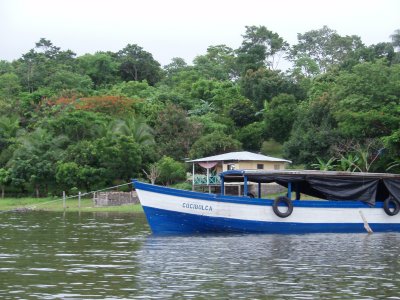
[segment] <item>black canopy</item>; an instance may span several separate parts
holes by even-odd
[[[294,191],[323,199],[334,200],[341,200],[362,201],[374,205],[376,201],[382,201],[391,196],[400,202],[400,174],[372,173],[361,173],[343,172],[321,171],[269,171],[247,170],[233,170],[221,173],[220,175],[224,182],[238,182],[242,181],[246,175],[248,181],[259,183],[268,183],[275,182],[286,187],[291,183]]]

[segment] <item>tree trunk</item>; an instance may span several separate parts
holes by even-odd
[[[39,196],[39,186],[37,185],[35,186],[36,194],[36,198],[39,198],[40,194]]]
[[[5,192],[5,188],[3,185],[1,188],[2,192],[1,193],[2,200],[4,197]]]

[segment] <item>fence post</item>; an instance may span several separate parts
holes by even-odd
[[[78,207],[80,211],[81,205],[81,193],[79,190],[78,197]]]
[[[66,209],[66,194],[64,190],[63,192],[63,206],[64,212]]]

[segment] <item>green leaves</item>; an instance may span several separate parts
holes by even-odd
[[[189,156],[194,159],[228,152],[242,150],[242,144],[237,140],[231,137],[220,131],[216,131],[210,134],[204,135],[195,142],[191,148]]]
[[[159,153],[169,156],[177,160],[182,160],[188,157],[189,151],[192,145],[201,135],[202,129],[200,124],[192,121],[188,117],[187,112],[174,105],[169,105],[159,113],[158,119],[155,125],[155,137]]]
[[[246,31],[243,37],[243,41],[241,46],[237,51],[237,64],[241,74],[243,74],[248,70],[256,70],[262,67],[268,67],[275,70],[278,65],[280,57],[283,55],[288,48],[289,44],[282,39],[278,34],[269,30],[264,26],[246,26]]]
[[[295,97],[292,95],[284,94],[280,94],[272,99],[272,100],[264,114],[264,118],[266,126],[267,135],[271,137],[277,141],[281,143],[285,141],[289,138],[293,123],[296,117],[296,111],[297,103]]]
[[[300,65],[304,64],[306,58],[311,59],[318,65],[320,73],[323,73],[333,66],[344,62],[350,54],[363,47],[360,37],[356,36],[341,36],[335,31],[324,25],[321,29],[309,31],[303,34],[298,34],[298,43],[292,47],[291,53],[292,61],[294,61],[296,65]],[[306,70],[305,74],[315,74],[316,70],[313,66],[311,73]],[[296,62],[301,60],[304,62]]]
[[[124,80],[129,81],[131,80],[138,81],[146,80],[151,86],[158,82],[161,78],[161,71],[160,64],[156,61],[154,59],[151,53],[143,50],[143,48],[135,44],[128,44],[125,48],[118,52],[118,60],[120,63],[119,71],[120,69],[121,76]]]
[[[165,185],[168,185],[173,184],[177,182],[186,180],[186,172],[184,164],[174,160],[173,158],[167,156],[163,156],[162,159],[157,162],[156,165],[158,169],[159,173],[158,181]]]
[[[129,44],[118,52],[97,52],[76,57],[72,51],[59,48],[46,39],[42,39],[29,51],[13,62],[0,61],[0,178],[8,178],[2,186],[8,188],[9,183],[26,191],[45,194],[48,189],[73,188],[90,189],[139,176],[162,157],[165,175],[176,174],[171,178],[164,177],[161,182],[170,183],[184,179],[178,163],[190,156],[195,158],[243,149],[287,158],[308,167],[314,164],[327,169],[398,171],[400,114],[400,69],[398,47],[398,30],[392,35],[392,43],[385,42],[365,47],[358,36],[341,36],[335,31],[327,27],[299,34],[298,43],[291,48],[279,35],[263,26],[247,26],[240,47],[236,50],[223,45],[210,46],[204,54],[196,57],[191,65],[180,58],[174,58],[163,70],[151,54],[138,45]],[[286,73],[276,69],[280,58],[289,53],[294,68]],[[380,146],[372,151],[365,150],[371,139]],[[345,146],[353,143],[359,145],[358,150]],[[2,168],[9,172],[7,176],[1,173]]]

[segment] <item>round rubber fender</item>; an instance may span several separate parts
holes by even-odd
[[[272,207],[275,214],[280,217],[283,218],[285,218],[291,215],[293,211],[293,204],[291,200],[287,197],[283,196],[280,196],[275,199]],[[283,203],[287,208],[287,210],[283,212],[279,210],[279,205]]]
[[[389,197],[384,201],[383,206],[384,210],[387,215],[392,216],[396,215],[399,213],[400,209],[400,204],[398,201],[391,197]]]

